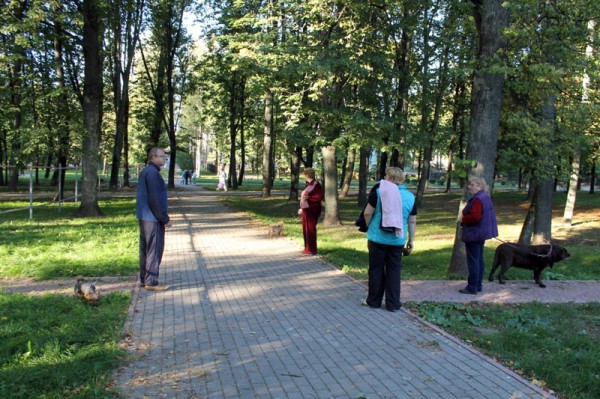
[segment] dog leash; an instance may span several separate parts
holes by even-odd
[[[552,244],[548,244],[549,246],[549,250],[547,254],[542,254],[534,253],[530,255],[532,255],[543,258],[548,257],[551,255],[553,247]],[[505,244],[514,248],[518,249],[520,248],[511,243],[505,241],[496,237],[493,238]]]

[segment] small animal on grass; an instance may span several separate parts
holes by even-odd
[[[276,236],[283,236],[284,222],[282,221],[278,221],[278,222],[269,226],[268,233],[269,237]]]
[[[89,304],[93,305],[97,305],[99,299],[99,295],[96,289],[95,283],[87,282],[83,278],[79,278],[75,286],[74,290],[76,295],[86,300]]]
[[[512,266],[533,271],[535,283],[544,289],[546,286],[541,280],[541,273],[547,266],[552,267],[554,263],[570,258],[569,252],[563,247],[557,244],[535,245],[528,245],[504,243],[496,248],[494,260],[488,278],[490,282],[494,280],[494,274],[497,268],[501,267],[498,277],[499,284],[505,284],[504,275],[508,269]]]

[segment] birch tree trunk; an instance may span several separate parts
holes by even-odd
[[[262,174],[262,197],[271,197],[272,180],[271,177],[273,174],[272,170],[273,164],[272,160],[273,156],[272,152],[273,146],[273,95],[270,89],[265,90],[264,132],[263,149]]]

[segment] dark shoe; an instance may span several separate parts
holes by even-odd
[[[169,289],[170,287],[165,285],[161,285],[155,284],[157,285],[147,285],[144,287],[146,290],[155,291],[164,291]]]
[[[461,289],[457,292],[464,294],[475,295],[477,295],[477,292],[472,291],[465,288],[466,289]]]
[[[480,292],[482,292],[482,288],[478,288],[477,290],[478,294]]]

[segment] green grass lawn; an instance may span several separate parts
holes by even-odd
[[[117,346],[131,298],[129,294],[115,293],[101,297],[99,306],[93,307],[76,297],[59,295],[32,296],[20,294],[5,294],[0,292],[0,394],[1,398],[27,399],[32,398],[109,398],[112,372],[124,359],[126,353]]]
[[[537,385],[558,393],[560,398],[579,399],[594,399],[600,396],[600,304],[555,304],[549,305],[537,303],[513,305],[454,304],[445,303],[407,304],[411,310],[427,320],[438,325],[529,379]]]
[[[124,361],[125,353],[117,347],[131,297],[130,293],[114,293],[101,296],[99,306],[93,307],[73,296],[55,295],[36,296],[0,292],[0,398],[104,398],[112,396],[110,384],[113,370]],[[105,216],[96,218],[72,218],[78,206],[72,203],[65,203],[60,212],[55,204],[35,206],[33,213],[34,217],[30,221],[28,209],[0,214],[0,228],[2,232],[0,243],[0,277],[29,277],[40,280],[81,276],[120,276],[133,275],[137,269],[137,243],[138,235],[134,198],[114,198],[99,201]],[[0,201],[0,211],[29,207],[28,202]]]
[[[72,203],[64,203],[60,213],[55,205],[34,207],[34,219],[28,220],[28,210],[0,214],[0,227],[2,231],[2,240],[0,244],[0,277],[31,277],[39,279],[49,279],[81,275],[90,276],[113,276],[130,275],[136,272],[138,260],[137,256],[138,234],[137,220],[135,216],[135,198],[115,198],[100,201],[100,206],[106,216],[94,218],[79,218],[71,217],[79,206]],[[0,211],[27,207],[29,202],[0,201]]]

